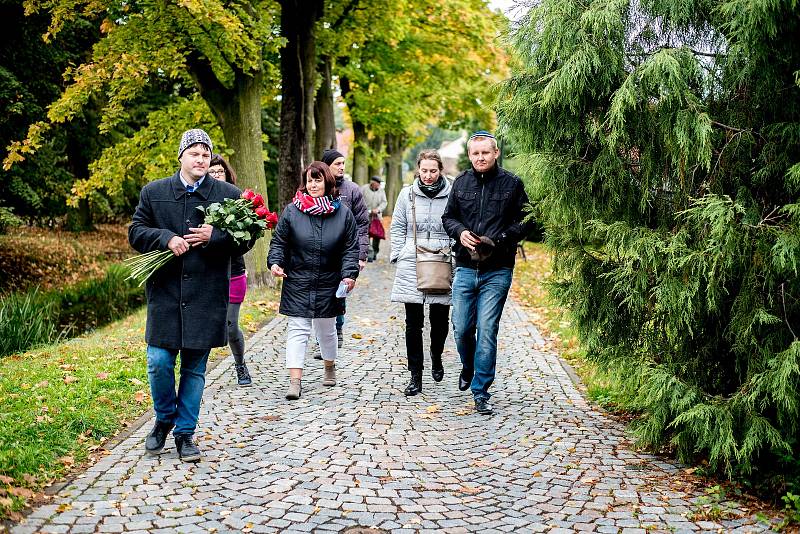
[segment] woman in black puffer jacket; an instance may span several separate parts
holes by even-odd
[[[337,298],[336,293],[340,283],[344,283],[349,291],[353,289],[359,270],[359,247],[356,221],[350,210],[339,201],[335,180],[326,164],[315,160],[304,170],[301,184],[291,204],[286,206],[273,233],[268,259],[273,276],[284,278],[279,313],[288,316],[286,363],[290,373],[290,384],[285,398],[292,400],[300,397],[304,356],[312,327],[319,342],[325,366],[323,385],[332,386],[336,385],[335,364],[337,345],[335,318],[344,311],[343,299]]]

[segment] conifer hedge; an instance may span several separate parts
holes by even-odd
[[[800,203],[800,9],[797,0],[538,0],[511,36],[519,60],[517,70],[500,91],[497,108],[501,133],[513,140],[534,207],[554,256],[554,295],[570,310],[588,356],[615,373],[628,394],[630,406],[641,414],[632,427],[641,445],[673,445],[684,460],[706,455],[712,467],[731,476],[798,456],[800,412]]]

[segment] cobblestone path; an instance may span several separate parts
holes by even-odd
[[[290,403],[283,398],[288,379],[284,367],[285,319],[277,318],[248,342],[248,356],[256,384],[248,388],[236,388],[231,358],[209,373],[197,437],[205,458],[196,465],[179,462],[171,438],[163,455],[151,458],[143,453],[143,441],[152,424],[151,420],[113,449],[109,455],[63,489],[54,501],[33,511],[15,532],[382,532],[670,532],[693,531],[756,532],[767,528],[741,506],[712,503],[709,513],[701,514],[703,493],[686,493],[681,484],[682,467],[632,450],[621,427],[585,402],[554,354],[537,349],[543,342],[518,305],[509,299],[501,326],[497,378],[492,389],[495,416],[476,415],[469,393],[457,391],[459,360],[450,338],[444,357],[446,373],[444,382],[435,384],[426,369],[422,394],[407,400],[402,393],[406,383],[402,307],[388,302],[394,269],[383,261],[368,265],[348,303],[345,346],[338,362],[338,386],[323,388],[321,362],[307,358],[302,399]]]

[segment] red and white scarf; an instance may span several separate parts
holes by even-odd
[[[307,214],[314,215],[327,215],[333,213],[340,205],[340,199],[334,199],[330,196],[314,197],[306,193],[298,191],[294,197],[293,202],[298,209]]]

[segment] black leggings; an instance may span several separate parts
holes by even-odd
[[[409,372],[419,372],[423,370],[424,354],[422,334],[424,319],[424,304],[405,303],[406,313],[406,343]],[[449,316],[450,306],[442,304],[429,304],[430,338],[431,344],[430,351],[432,362],[441,362],[441,357],[449,330]]]

